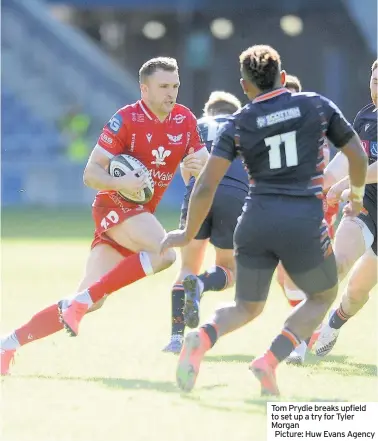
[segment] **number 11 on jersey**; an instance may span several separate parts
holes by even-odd
[[[266,146],[270,148],[269,151],[269,161],[271,169],[275,169],[282,168],[281,153],[281,145],[284,144],[286,162],[286,166],[290,167],[298,165],[298,159],[296,139],[296,131],[292,131],[283,134],[277,135],[270,137],[264,139]]]

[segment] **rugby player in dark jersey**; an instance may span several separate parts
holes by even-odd
[[[341,327],[362,308],[369,298],[369,293],[377,283],[377,150],[377,98],[378,76],[378,64],[377,59],[373,64],[371,70],[370,87],[372,102],[359,111],[354,122],[354,128],[359,135],[362,143],[369,158],[369,166],[367,172],[365,192],[363,202],[363,209],[357,218],[344,217],[336,233],[335,254],[340,254],[341,266],[346,259],[342,273],[346,274],[349,265],[358,258],[352,267],[351,273],[339,307],[331,313],[327,324],[323,325],[316,347],[316,355],[325,357],[333,348],[339,335]],[[349,177],[347,176],[332,187],[327,196],[330,203],[337,203],[343,194],[349,190]]]
[[[187,334],[179,359],[177,370],[177,383],[184,390],[192,390],[204,355],[215,343],[219,337],[235,330],[248,323],[261,313],[266,301],[273,273],[280,261],[295,284],[306,293],[307,299],[295,308],[285,322],[283,330],[274,340],[266,353],[252,362],[250,368],[260,382],[262,394],[279,394],[275,373],[279,363],[284,360],[301,341],[307,339],[321,322],[336,296],[338,285],[336,263],[326,226],[323,222],[323,141],[325,136],[346,155],[349,163],[350,186],[351,194],[347,209],[350,216],[357,216],[362,208],[367,165],[367,156],[357,135],[335,104],[315,93],[292,94],[280,85],[285,84],[285,72],[281,70],[280,55],[272,48],[263,44],[249,48],[240,55],[241,85],[251,102],[231,117],[218,133],[210,158],[197,180],[190,199],[186,228],[182,231],[169,232],[162,244],[162,252],[172,247],[183,247],[193,239],[211,206],[216,189],[235,156],[242,155],[250,177],[250,190],[234,235],[236,266],[236,289],[235,302],[216,311],[212,321]]]
[[[181,249],[181,268],[171,292],[172,300],[172,324],[170,341],[163,351],[174,353],[180,353],[182,347],[185,325],[192,328],[198,326],[199,320],[199,307],[200,299],[206,291],[220,291],[232,286],[234,280],[235,264],[233,253],[233,234],[247,194],[249,182],[247,173],[239,157],[230,166],[220,184],[215,196],[213,204],[199,231],[191,242]],[[198,120],[198,128],[209,152],[216,135],[219,126],[226,121],[228,116],[241,108],[240,102],[234,95],[221,91],[213,91],[204,107],[204,116]],[[185,228],[189,200],[196,179],[189,174],[188,166],[181,172],[187,188],[181,208],[180,229]],[[215,247],[215,265],[201,274],[200,272],[208,242]]]

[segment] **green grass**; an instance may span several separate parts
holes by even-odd
[[[277,286],[273,284],[266,310],[255,322],[220,340],[204,361],[196,388],[191,394],[181,394],[174,383],[176,356],[161,353],[161,349],[167,342],[170,330],[170,287],[177,270],[177,263],[173,268],[126,288],[110,297],[103,309],[84,318],[80,338],[72,339],[61,333],[20,349],[12,375],[2,380],[2,441],[190,441],[203,439],[221,441],[264,441],[266,437],[266,400],[259,397],[258,385],[247,369],[250,360],[263,352],[279,330],[290,309]],[[90,212],[73,212],[53,213],[37,210],[27,212],[3,212],[2,275],[2,332],[26,322],[35,311],[74,291],[82,274],[91,236]],[[377,352],[376,329],[378,300],[375,292],[361,314],[345,326],[333,354],[322,361],[310,356],[306,367],[280,366],[279,378],[283,401],[377,401]],[[231,300],[234,292],[230,289],[220,293],[209,293],[203,300],[202,318],[207,318],[219,303]],[[176,213],[163,216],[163,222],[168,229],[174,227],[178,221]],[[207,265],[212,262],[213,253],[211,248],[206,257]]]

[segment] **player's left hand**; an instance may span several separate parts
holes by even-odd
[[[162,254],[170,248],[179,247],[183,247],[187,245],[190,241],[190,240],[187,236],[185,230],[174,230],[168,233],[167,233],[161,244],[160,254],[161,253]]]

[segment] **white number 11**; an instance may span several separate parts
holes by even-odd
[[[264,139],[266,147],[270,147],[269,154],[269,161],[271,169],[277,169],[282,167],[281,156],[281,144],[284,144],[286,161],[286,166],[290,167],[298,165],[298,159],[296,139],[296,131],[292,131],[286,133],[266,138]]]

